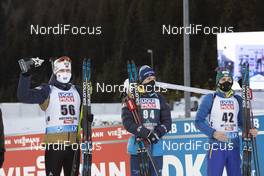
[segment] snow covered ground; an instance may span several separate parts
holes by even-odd
[[[5,135],[12,135],[24,133],[28,134],[37,133],[43,133],[45,128],[45,116],[44,112],[40,109],[38,105],[34,104],[11,103],[1,103],[0,108],[2,109],[4,128],[5,126]],[[120,115],[121,108],[121,104],[117,103],[111,104],[92,104],[92,110],[95,116],[94,126],[107,126],[121,124],[121,113]]]
[[[40,109],[38,105],[34,104],[33,105],[29,104],[15,103],[2,103],[0,106],[2,110],[5,129],[5,135],[12,135],[24,133],[43,133],[45,128],[45,116],[44,112]],[[121,124],[121,103],[104,103],[100,104],[92,104],[92,111],[94,115],[94,120],[93,125],[96,127],[109,126]],[[174,111],[171,111],[173,118],[184,118],[184,102],[183,100],[180,102],[175,102],[173,106]],[[190,114],[194,117],[195,115],[195,111]]]
[[[5,134],[10,135],[21,134],[43,133],[45,128],[45,116],[44,112],[40,109],[38,105],[34,104],[35,105],[16,103],[1,103],[0,107],[2,110],[5,129]],[[92,112],[95,114],[94,127],[110,126],[114,125],[121,124],[121,108],[122,108],[120,103],[102,103],[98,104],[92,104]],[[258,93],[254,93],[254,100],[252,104],[254,110],[253,111],[255,115],[264,114],[264,92],[260,92]],[[183,99],[178,102],[174,102],[171,113],[173,118],[185,118],[184,111],[184,106],[185,104]],[[199,104],[200,99],[193,97],[191,101],[197,101]],[[191,117],[195,117],[196,112],[191,112]]]

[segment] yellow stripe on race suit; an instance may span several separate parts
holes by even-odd
[[[81,123],[83,119],[83,107],[81,104],[81,110],[79,119],[78,128],[78,133],[77,131],[78,135],[78,141],[80,141],[82,136],[81,133],[82,128]],[[92,90],[93,92],[92,87],[92,82],[90,82],[90,95],[92,95]]]
[[[222,91],[220,88],[217,88],[217,91],[219,91],[224,94],[224,98],[229,98],[234,95],[234,91],[232,89],[227,92]]]
[[[209,156],[210,160],[212,156],[212,148],[210,148],[210,152]]]
[[[82,140],[81,139],[81,133],[82,127],[81,123],[83,119],[83,106],[81,106],[81,110],[79,119],[78,128],[77,134],[78,132],[77,136],[78,134],[78,141]]]

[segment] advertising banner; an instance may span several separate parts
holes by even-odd
[[[235,33],[221,33],[217,34],[218,67],[223,67],[231,71],[233,75],[234,80],[237,81],[241,78],[241,70],[242,66],[245,62],[249,63],[250,73],[250,85],[252,89],[264,89],[264,32],[239,32]],[[232,89],[240,89],[239,84],[234,84]]]
[[[194,119],[183,119],[174,121],[172,125],[172,129],[170,133],[164,136],[163,149],[165,151],[163,169],[163,176],[202,176],[206,175],[206,157],[209,146],[207,142],[207,137],[195,128]],[[130,134],[121,126],[112,126],[114,127],[96,128],[93,131],[93,153],[92,176],[129,176],[129,156],[127,153],[127,140]],[[10,136],[6,137],[6,149],[7,149],[4,166],[0,171],[1,176],[45,176],[44,150],[32,150],[32,143],[35,144],[43,140],[43,134],[33,134],[31,135],[26,135]],[[259,129],[259,135],[257,138],[257,142],[259,150],[259,162],[261,167],[264,163],[264,156],[261,152],[261,144],[264,143],[264,115],[255,117],[254,123]],[[261,169],[261,173],[264,173],[262,166]]]

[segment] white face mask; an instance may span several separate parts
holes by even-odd
[[[56,72],[56,77],[57,81],[59,81],[61,83],[69,83],[70,80],[72,75],[70,72],[58,72],[57,74]]]

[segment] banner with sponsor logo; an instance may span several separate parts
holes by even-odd
[[[195,128],[194,120],[192,119],[188,120],[184,119],[185,120],[177,120],[176,123],[173,123],[171,132],[165,137],[166,139],[163,144],[163,148],[165,152],[163,170],[163,176],[170,176],[174,175],[181,176],[190,176],[188,175],[202,176],[206,175],[206,168],[207,164],[206,159],[207,152],[209,149],[209,145],[207,142],[207,137],[200,132],[200,131]],[[258,149],[259,153],[259,161],[261,167],[264,164],[264,156],[261,151],[261,145],[264,141],[264,127],[263,129],[264,121],[264,116],[257,116],[254,120],[254,124],[259,130],[259,134],[257,138]],[[264,169],[261,168],[261,173],[264,173]]]
[[[206,136],[196,129],[193,119],[184,119],[180,120],[177,120],[173,123],[171,132],[164,137],[163,148],[165,152],[163,170],[163,176],[187,176],[191,175],[200,176],[206,175],[206,155],[209,148]],[[93,131],[93,153],[92,176],[129,176],[129,157],[126,151],[127,149],[127,140],[130,135],[122,126],[112,126],[114,127],[100,128],[95,128]],[[45,176],[44,151],[35,147],[39,143],[43,140],[43,134],[33,134],[31,135],[26,135],[10,136],[6,137],[6,147],[7,149],[4,166],[0,171],[1,176]],[[264,116],[257,116],[254,122],[259,129],[259,135],[257,138],[257,143],[259,147],[259,158],[260,166],[264,164],[264,156],[261,152],[261,145],[264,141],[264,131],[263,127],[264,121]],[[264,173],[263,167],[260,173]]]
[[[264,89],[264,32],[235,32],[233,33],[221,33],[217,34],[217,38],[218,66],[227,68],[232,74],[235,82],[232,88],[236,90],[241,90],[237,82],[241,77],[242,66],[246,61],[249,65],[250,70],[249,74],[250,78],[250,87],[253,89],[260,89],[260,90]]]
[[[128,175],[129,169],[127,162],[129,164],[128,157],[126,153],[126,143],[128,138],[130,134],[120,126],[114,126],[116,127],[99,128],[95,128],[92,135],[93,139],[93,162],[92,169],[93,175],[101,176],[112,175]],[[45,170],[44,149],[41,145],[45,134],[34,134],[30,135],[7,136],[5,142],[7,151],[5,157],[6,159],[3,167],[0,171],[0,176],[45,176]]]

